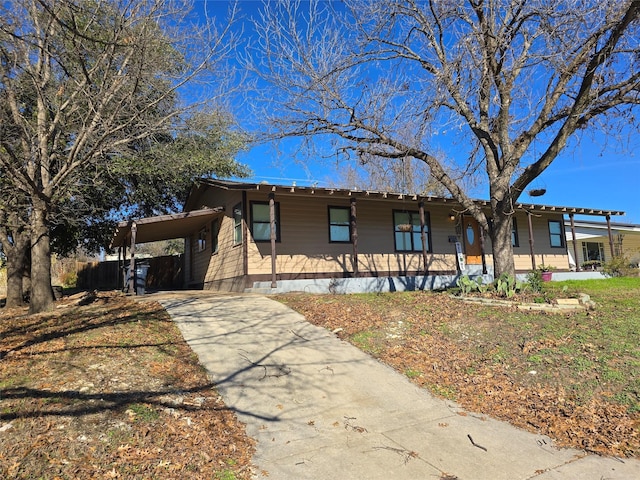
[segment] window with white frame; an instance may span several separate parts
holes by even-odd
[[[605,261],[604,248],[604,244],[600,242],[582,242],[583,254],[584,261],[598,261],[603,262]]]

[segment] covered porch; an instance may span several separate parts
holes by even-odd
[[[146,243],[158,241],[185,238],[200,230],[224,211],[223,207],[207,208],[174,214],[162,215],[120,222],[117,226],[110,247],[118,250],[118,276],[117,283],[131,293],[137,293],[139,271],[136,267],[136,245]],[[125,269],[132,273],[127,278],[124,274]]]

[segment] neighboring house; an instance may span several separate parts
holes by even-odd
[[[585,270],[594,269],[600,264],[611,260],[613,256],[623,256],[633,265],[637,266],[640,262],[640,225],[617,223],[611,223],[581,220],[574,222],[575,244],[570,224],[565,225],[565,231],[569,255],[569,263],[572,269],[576,269]]]
[[[492,273],[492,248],[490,238],[456,201],[447,198],[372,191],[246,183],[204,179],[194,186],[182,214],[121,223],[112,242],[114,247],[168,238],[185,238],[185,287],[239,292],[256,286],[281,290],[337,291],[345,279],[378,279],[376,289],[386,282],[391,289],[398,287],[388,279],[398,279],[403,288],[431,288],[450,284],[460,274],[480,275]],[[575,214],[603,216],[620,215],[624,212],[518,203],[514,207],[512,239],[516,269],[524,273],[541,264],[551,265],[560,270],[569,270],[564,214]],[[477,201],[478,205],[489,211],[488,201]],[[363,290],[369,289],[359,280]]]

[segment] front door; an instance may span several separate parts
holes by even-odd
[[[470,265],[482,265],[482,251],[480,239],[480,228],[478,222],[472,217],[466,215],[463,219],[463,224],[465,245],[466,263]]]

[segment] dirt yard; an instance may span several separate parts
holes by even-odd
[[[226,407],[192,352],[164,310],[156,303],[137,303],[117,293],[102,293],[96,296],[80,294],[57,303],[53,313],[29,316],[25,310],[0,309],[0,479],[45,479],[228,479],[250,479],[253,441],[246,436],[244,427]]]

